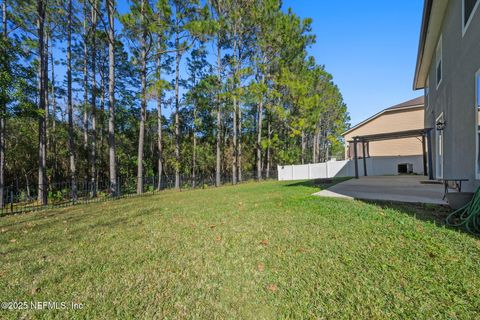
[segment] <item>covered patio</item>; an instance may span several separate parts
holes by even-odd
[[[415,137],[421,138],[423,154],[423,174],[428,177],[429,180],[433,180],[433,170],[431,134],[432,128],[426,128],[424,129],[412,130],[375,134],[371,135],[355,136],[350,143],[353,143],[355,172],[355,178],[358,179],[360,175],[359,172],[359,164],[358,147],[360,143],[362,148],[363,167],[363,173],[365,177],[368,176],[367,167],[367,157],[363,156],[366,154],[366,145],[370,142],[391,140]]]
[[[424,176],[401,175],[399,176],[381,176],[359,177],[359,179],[351,179],[340,183],[314,194],[314,195],[324,197],[331,197],[349,199],[375,200],[386,201],[433,204],[440,205],[447,205],[447,201],[443,200],[444,190],[442,184],[429,183],[425,183],[428,177]]]

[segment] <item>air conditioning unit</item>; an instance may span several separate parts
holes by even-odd
[[[413,172],[413,164],[409,163],[404,163],[402,164],[398,164],[398,174],[412,174]]]

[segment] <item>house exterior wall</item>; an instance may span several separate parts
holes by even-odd
[[[384,133],[397,132],[409,130],[423,129],[424,119],[424,111],[422,106],[417,108],[407,108],[409,109],[387,111],[376,118],[347,133],[344,137],[346,144],[346,159],[348,159],[348,141],[352,141],[354,136],[360,136]],[[373,157],[422,155],[422,144],[420,138],[406,138],[372,142],[369,143],[369,156]],[[361,156],[361,145],[359,145],[358,155]]]
[[[477,130],[476,117],[478,116],[475,98],[475,74],[480,68],[480,8],[475,12],[469,26],[464,35],[462,35],[462,1],[449,1],[442,25],[441,31],[442,45],[442,67],[443,71],[442,81],[437,89],[436,76],[436,60],[433,56],[428,75],[428,83],[424,84],[430,89],[425,90],[426,95],[425,126],[435,128],[436,119],[442,114],[446,123],[443,133],[443,178],[465,178],[470,180],[465,186],[467,190],[472,190],[479,186],[480,182],[476,178],[476,138]],[[435,130],[432,134],[433,160],[434,176],[438,178],[436,172],[437,162],[435,149],[437,145]]]

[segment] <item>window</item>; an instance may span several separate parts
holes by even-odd
[[[476,151],[476,173],[477,179],[480,179],[480,125],[479,121],[480,103],[480,70],[476,72],[475,79],[475,109],[477,113],[475,119],[476,117],[476,146],[477,144]]]
[[[479,6],[480,0],[463,0],[462,3],[462,30],[464,35],[473,17],[478,6]]]
[[[442,36],[440,36],[440,39],[439,39],[436,51],[436,78],[437,88],[438,88],[442,80],[443,73],[442,52]]]

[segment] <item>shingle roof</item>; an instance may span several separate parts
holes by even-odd
[[[384,110],[401,109],[399,108],[411,107],[415,106],[424,105],[424,96],[421,96],[414,99],[404,102],[400,104],[395,105]]]

